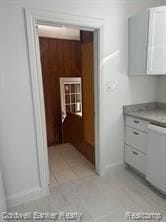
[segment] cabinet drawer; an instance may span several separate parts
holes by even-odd
[[[125,146],[125,162],[129,164],[129,165],[133,167],[142,173],[145,174],[146,170],[146,155],[145,155],[142,153],[138,151],[133,148],[126,145]]]
[[[130,146],[135,148],[140,151],[144,153],[147,153],[147,134],[143,132],[126,126],[126,128],[125,133],[126,131],[125,139],[125,143]]]
[[[126,116],[126,124],[127,126],[135,128],[145,132],[147,132],[148,123],[146,121],[140,120],[140,119],[128,116]]]

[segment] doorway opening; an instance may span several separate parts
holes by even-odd
[[[103,87],[104,83],[103,74],[103,34],[104,20],[99,18],[92,18],[84,16],[67,14],[36,9],[25,9],[25,14],[27,34],[29,57],[29,63],[31,83],[31,88],[33,103],[33,110],[35,131],[36,145],[37,159],[37,163],[39,167],[39,191],[37,195],[42,196],[48,195],[49,191],[48,180],[49,182],[48,157],[47,140],[46,131],[45,110],[44,106],[43,85],[41,66],[40,55],[40,50],[39,41],[36,29],[36,25],[50,25],[57,26],[58,24],[62,24],[69,27],[73,26],[79,29],[89,31],[93,31],[94,43],[94,80],[95,92],[94,96],[95,113],[94,117],[95,119],[95,170],[98,175],[103,175],[105,171],[104,160],[105,162],[104,147],[104,139],[103,116]]]
[[[95,114],[94,87],[94,31],[90,31],[82,30],[77,27],[45,25],[40,24],[36,26],[36,28],[39,43],[43,86],[43,91],[45,107],[46,130],[47,136],[48,156],[50,179],[50,185],[53,185],[89,176],[95,174]]]

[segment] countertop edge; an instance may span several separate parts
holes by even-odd
[[[128,116],[140,119],[146,121],[155,125],[161,126],[162,127],[166,127],[166,123],[163,123],[159,121],[157,121],[153,119],[148,118],[139,116],[140,115],[134,115],[134,113],[128,113],[124,112],[123,114],[124,116]]]

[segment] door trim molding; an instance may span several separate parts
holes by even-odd
[[[53,25],[58,24],[77,27],[83,30],[90,30],[94,31],[94,59],[94,67],[95,103],[95,161],[96,171],[98,175],[104,175],[104,167],[103,162],[104,158],[103,127],[103,59],[103,25],[104,21],[99,18],[84,17],[82,16],[63,13],[53,12],[43,10],[35,9],[25,9],[25,16],[27,33],[27,37],[29,56],[29,62],[31,82],[31,87],[33,102],[33,107],[35,127],[37,152],[38,158],[39,172],[40,184],[42,192],[42,195],[47,195],[49,191],[48,186],[49,179],[48,162],[47,140],[46,133],[45,110],[44,105],[43,86],[41,68],[40,57],[39,44],[38,37],[36,33],[36,24],[51,24]]]

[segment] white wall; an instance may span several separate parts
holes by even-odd
[[[158,82],[157,93],[157,99],[159,102],[163,102],[166,103],[166,76],[162,76],[158,78]],[[162,0],[162,4],[165,5],[166,5],[166,0]]]
[[[162,4],[165,5],[166,5],[166,0],[162,0]]]
[[[2,222],[3,221],[1,215],[2,217],[2,211],[3,213],[6,209],[6,203],[5,194],[3,180],[1,169],[0,167],[0,221]]]
[[[160,102],[166,103],[166,76],[161,76],[163,77],[159,77],[158,80],[157,95],[157,101]]]
[[[1,164],[0,167],[0,221],[5,221],[3,220],[2,220],[1,213],[6,210],[6,203],[4,187],[4,183],[1,170]],[[2,119],[2,95],[1,97],[2,93],[2,75],[1,75],[0,76],[0,115]],[[0,54],[0,75],[1,73],[2,74],[3,69],[2,62],[2,35],[0,35],[0,49],[1,47]],[[0,22],[1,22],[2,22],[3,14],[3,10],[2,3],[4,3],[0,0]],[[0,123],[0,148],[2,147],[2,142],[1,144],[2,138],[2,126]],[[0,23],[0,32],[1,34],[3,31],[2,24]],[[2,160],[1,149],[0,150],[0,164]]]
[[[127,76],[127,59],[128,53],[127,49],[128,33],[128,17],[148,7],[156,5],[158,1],[123,0],[125,1],[97,0],[92,1],[86,0],[46,0],[4,0],[4,47],[5,45],[4,58],[3,89],[3,99],[4,97],[3,111],[4,115],[2,120],[3,130],[3,138],[1,146],[1,152],[3,156],[2,161],[6,192],[7,196],[10,200],[36,189],[40,186],[38,172],[36,144],[31,90],[27,48],[25,22],[24,18],[23,7],[38,8],[42,8],[46,10],[67,12],[67,13],[104,18],[104,56],[105,58],[114,53],[105,64],[104,69],[104,82],[114,80],[117,84],[117,89],[112,93],[104,92],[104,96],[103,100],[104,106],[104,118],[103,123],[105,136],[104,141],[105,145],[101,148],[105,155],[105,167],[107,168],[123,161],[123,124],[122,105],[134,103],[149,102],[156,100],[156,91],[157,81],[156,77],[134,77],[132,78]]]

